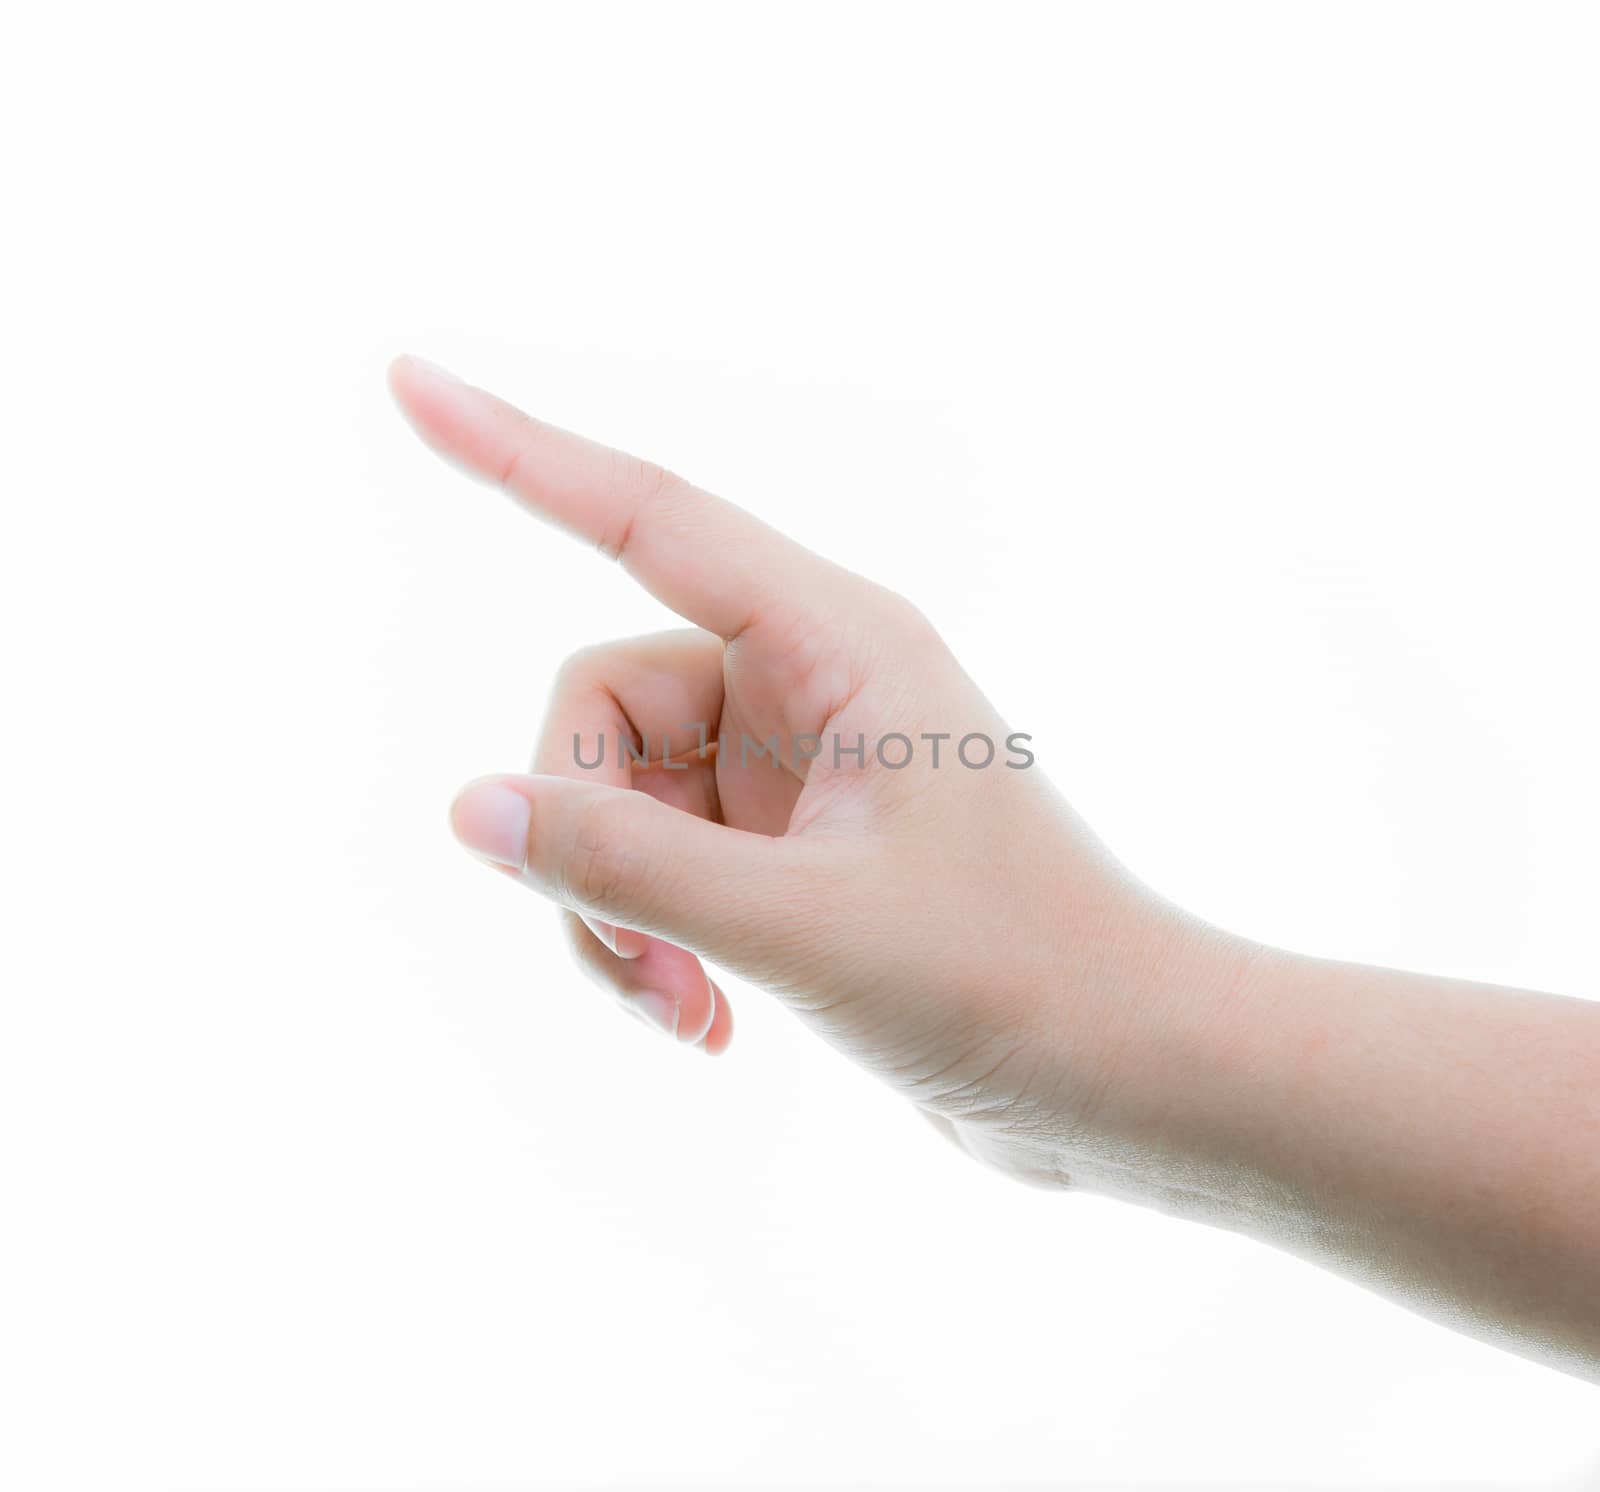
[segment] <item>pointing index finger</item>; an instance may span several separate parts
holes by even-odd
[[[533,511],[591,543],[616,560],[663,603],[688,621],[730,639],[783,606],[785,596],[804,595],[830,566],[736,506],[700,490],[663,469],[536,420],[506,402],[418,358],[405,355],[390,365],[390,386],[405,415],[427,443],[474,474],[500,486]]]

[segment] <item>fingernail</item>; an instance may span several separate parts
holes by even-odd
[[[658,1027],[675,1039],[678,1033],[679,1015],[679,1004],[673,997],[660,992],[647,990],[633,993],[629,998],[632,1006],[645,1019]]]
[[[613,925],[614,951],[619,958],[630,961],[641,957],[651,945],[651,937],[636,930]]]
[[[726,1020],[731,1023],[731,1010],[728,1009],[726,996],[717,984],[707,978],[714,998],[713,1025],[718,1011],[724,1013]],[[726,1049],[727,1041],[714,1050],[709,1046],[710,1026],[698,1048],[708,1055],[716,1056]]]
[[[525,865],[532,806],[524,795],[500,783],[487,782],[468,787],[456,800],[452,810],[452,826],[459,839],[469,850],[494,863],[520,871]]]

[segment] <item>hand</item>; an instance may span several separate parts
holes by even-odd
[[[919,613],[901,599],[794,546],[745,513],[658,469],[550,428],[422,363],[402,359],[391,374],[402,407],[432,444],[611,556],[697,629],[580,652],[560,676],[533,775],[482,779],[456,800],[455,828],[480,857],[563,905],[581,963],[626,1005],[712,1053],[728,1044],[732,1013],[699,961],[705,957],[772,991],[839,1048],[900,1089],[966,1150],[1024,1180],[1088,1187],[1245,1232],[1316,1260],[1460,1328],[1588,1377],[1600,1375],[1600,1146],[1595,1146],[1600,1004],[1303,957],[1231,936],[1184,914],[1132,880],[1062,801]]]
[[[776,994],[842,1051],[892,1083],[986,1159],[1039,1179],[1059,1179],[1061,1134],[1087,1122],[1126,1048],[1171,992],[1156,968],[1189,957],[1196,928],[1126,876],[1033,764],[1031,744],[1001,721],[922,615],[903,599],[800,548],[741,510],[660,469],[552,428],[416,359],[400,359],[390,372],[395,395],[420,434],[439,450],[613,558],[694,628],[582,650],[560,671],[532,775],[487,777],[464,790],[452,812],[458,836],[485,860],[561,905],[579,964],[630,1008],[714,1054],[732,1037],[729,1001],[701,966],[703,957]]]

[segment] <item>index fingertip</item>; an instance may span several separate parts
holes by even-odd
[[[443,367],[413,353],[405,352],[393,358],[387,367],[387,382],[391,391],[403,406],[409,407],[416,395],[426,392],[429,388],[446,389],[461,386],[463,381]]]

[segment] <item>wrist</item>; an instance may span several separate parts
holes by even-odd
[[[1049,1161],[1031,1178],[1146,1202],[1229,1223],[1232,1189],[1217,1167],[1226,1164],[1216,1144],[1220,1126],[1234,1142],[1245,1140],[1242,1130],[1271,1118],[1249,1100],[1249,1076],[1255,1056],[1271,1045],[1273,1008],[1261,991],[1280,985],[1270,972],[1291,955],[1216,927],[1141,889],[1132,895],[1124,915],[1108,924],[1104,973],[1093,991],[1065,992],[1064,1001],[1078,1000],[1077,1020],[1061,1023],[1080,1038],[1058,1061]]]

